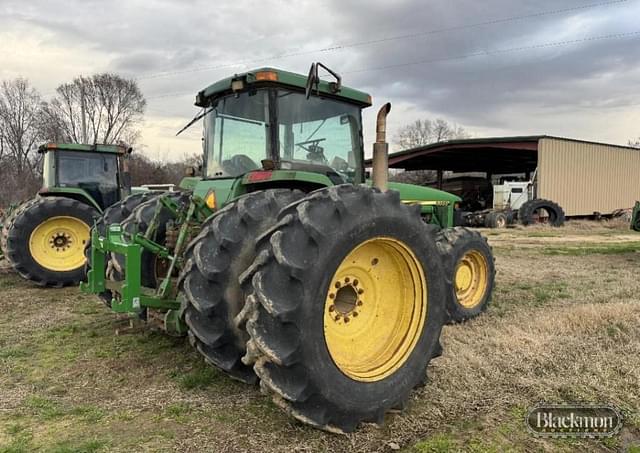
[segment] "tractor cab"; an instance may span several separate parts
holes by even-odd
[[[54,195],[63,195],[91,205],[101,211],[122,199],[129,194],[131,190],[128,169],[128,157],[131,152],[131,148],[117,145],[96,145],[51,143],[40,146],[38,152],[44,154],[43,165],[43,186],[39,193],[43,196]]]
[[[205,160],[204,179],[237,178],[256,170],[280,170],[310,173],[324,176],[328,185],[348,183],[360,183],[364,182],[362,126],[361,109],[371,105],[371,99],[366,93],[340,86],[339,81],[329,83],[318,79],[271,68],[263,68],[219,81],[198,94],[196,104],[204,108],[204,122],[203,143]]]

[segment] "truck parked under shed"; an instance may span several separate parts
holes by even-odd
[[[572,217],[607,216],[622,208],[630,208],[640,196],[636,175],[640,173],[640,150],[632,147],[601,143],[543,135],[532,136],[464,139],[440,142],[394,153],[389,156],[389,167],[407,170],[435,170],[438,179],[431,185],[455,192],[448,181],[461,188],[459,195],[464,199],[463,207],[473,211],[473,216],[466,216],[468,223],[483,223],[489,226],[502,226],[501,221],[511,222],[524,214],[531,214],[528,219],[520,219],[527,223],[537,220],[536,205],[546,205],[540,201],[536,203],[526,200],[546,200],[548,211],[543,219],[553,224],[561,224],[553,215]],[[471,172],[482,177],[461,178],[458,174]],[[554,208],[550,203],[557,205],[561,212],[553,213]],[[504,213],[504,217],[494,213]]]

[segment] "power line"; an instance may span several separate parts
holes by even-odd
[[[454,56],[420,60],[411,62],[406,62],[376,67],[358,69],[344,72],[344,74],[351,74],[377,71],[402,67],[456,60],[485,56],[489,56],[530,50],[559,47],[586,42],[600,41],[614,39],[619,39],[640,36],[640,30],[630,32],[602,35],[577,39],[542,43],[531,45],[500,49],[475,52],[473,53]],[[185,91],[176,93],[146,98],[153,99],[175,97],[195,93],[192,91]]]
[[[220,65],[154,73],[137,77],[136,80],[145,80],[166,77],[183,74],[199,72],[232,67],[249,64],[273,61],[292,57],[324,52],[330,52],[352,48],[365,46],[406,39],[411,39],[453,31],[522,20],[559,14],[598,7],[624,3],[629,0],[610,0],[607,1],[572,7],[557,9],[522,15],[448,27],[419,32],[369,40],[361,41],[302,51],[279,54],[268,57],[257,59],[247,59]]]
[[[543,43],[525,46],[476,52],[474,53],[455,56],[401,63],[349,71],[343,74],[350,74],[374,71],[416,65],[463,59],[484,56],[498,55],[499,54],[546,48],[558,47],[586,42],[598,41],[612,39],[620,39],[640,35],[640,30],[631,32],[603,35],[578,39]]]

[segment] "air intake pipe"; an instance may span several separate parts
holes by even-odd
[[[376,128],[376,141],[373,146],[372,172],[373,180],[373,187],[377,188],[384,192],[387,191],[388,185],[388,144],[386,141],[386,118],[390,111],[391,107],[391,103],[387,103],[380,108],[377,115]]]

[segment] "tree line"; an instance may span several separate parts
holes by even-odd
[[[127,79],[112,73],[102,73],[87,77],[80,76],[67,83],[59,85],[50,99],[46,99],[24,78],[3,81],[0,86],[0,193],[0,208],[33,197],[41,185],[42,171],[41,164],[42,156],[36,152],[40,144],[49,142],[119,144],[135,147],[138,143],[146,105],[146,101],[135,80]],[[197,162],[166,163],[152,160],[140,153],[133,152],[130,165],[133,184],[177,183],[183,174],[185,164],[197,164]]]

